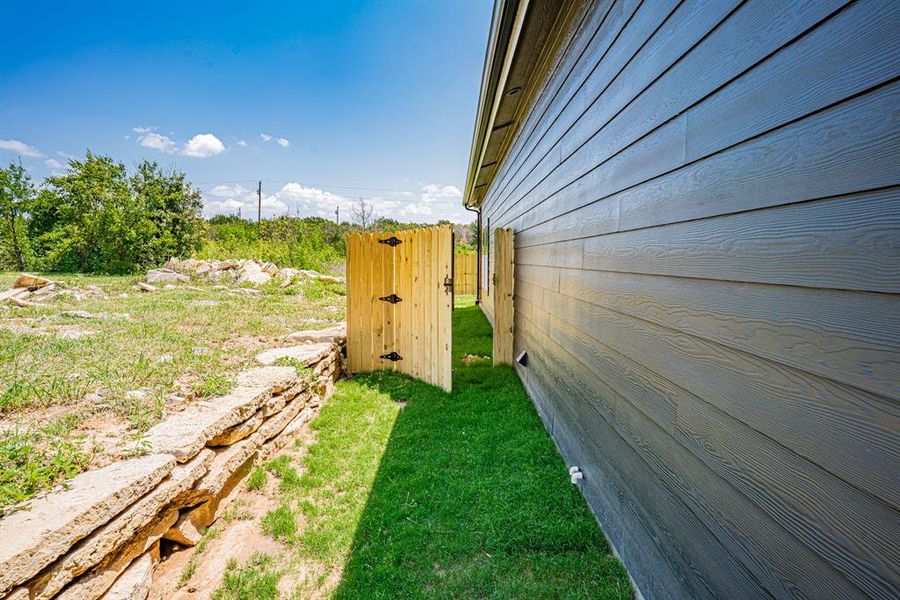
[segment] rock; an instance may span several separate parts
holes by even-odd
[[[280,393],[292,387],[297,381],[297,371],[292,367],[255,367],[241,372],[236,378],[236,385],[241,386],[264,386],[271,389],[273,393]]]
[[[343,323],[326,329],[316,330],[309,330],[297,331],[289,334],[283,339],[287,342],[294,343],[312,342],[317,343],[331,342],[336,343],[343,342],[346,338],[346,323]]]
[[[153,522],[141,530],[112,555],[108,556],[102,563],[75,581],[61,592],[56,598],[60,600],[82,600],[99,598],[110,588],[115,581],[127,568],[135,558],[145,553],[157,554],[158,548],[158,541],[167,530],[174,524],[178,517],[178,511],[173,508],[166,508],[155,518]]]
[[[189,505],[196,504],[219,496],[233,475],[249,459],[254,457],[263,440],[260,435],[256,434],[231,446],[215,450],[215,455],[207,473],[203,477],[193,488],[184,500]],[[201,527],[206,525],[197,524]]]
[[[187,464],[175,467],[170,476],[150,492],[108,523],[77,544],[72,550],[50,566],[30,585],[34,599],[51,598],[67,584],[91,568],[101,563],[104,558],[116,552],[121,545],[155,520],[162,509],[171,503],[177,508],[181,506],[186,496],[199,479],[206,474],[213,461],[214,453],[210,450],[205,450]]]
[[[102,598],[102,600],[144,600],[148,597],[151,586],[154,561],[149,553],[145,553],[128,566]]]
[[[191,304],[195,306],[215,306],[219,304],[219,301],[215,300],[194,300]]]
[[[34,291],[54,283],[49,279],[27,273],[21,273],[14,282],[11,287],[14,288],[25,288],[30,291]]]
[[[146,278],[147,283],[154,284],[163,284],[186,283],[190,282],[190,278],[171,269],[162,268],[164,269],[156,269],[148,272]]]
[[[306,405],[307,397],[298,397],[286,405],[285,408],[265,421],[257,432],[263,441],[267,441],[282,431]]]
[[[14,590],[11,593],[4,597],[4,600],[30,600],[30,593],[28,588],[21,587]]]
[[[259,461],[266,461],[270,459],[290,442],[297,438],[302,431],[303,427],[315,414],[313,407],[307,406],[301,410],[279,434],[262,445],[259,451]]]
[[[240,283],[249,283],[255,285],[263,285],[267,283],[271,280],[271,275],[262,268],[256,263],[251,261],[243,264],[240,270],[240,274],[237,280]]]
[[[159,290],[152,285],[142,282],[137,282],[136,284],[140,291],[145,292],[155,292]]]
[[[138,400],[143,400],[150,396],[151,390],[144,388],[138,389],[125,392],[125,399]]]
[[[96,316],[84,310],[72,310],[70,311],[66,311],[60,312],[58,316],[85,319],[92,319]]]
[[[57,284],[51,283],[34,291],[33,290],[32,295],[35,296],[46,296],[55,290]]]
[[[249,288],[237,288],[232,290],[232,292],[247,295],[260,295],[261,293],[260,291],[255,289]]]
[[[307,344],[296,346],[270,349],[259,353],[256,357],[257,362],[266,365],[270,365],[282,358],[287,358],[295,360],[306,366],[310,366],[325,357],[332,350],[332,343],[321,343],[319,344]]]
[[[294,384],[297,378],[296,371],[290,367],[265,367],[247,370],[238,375],[235,388],[228,395],[200,402],[158,424],[149,430],[143,440],[148,442],[153,452],[172,454],[180,462],[184,462],[198,453],[208,441],[229,428],[239,424],[258,411],[274,392],[280,392]]]
[[[36,303],[25,300],[18,296],[14,296],[9,298],[8,302],[13,305],[19,307],[24,308],[36,306]]]
[[[27,297],[31,294],[28,289],[24,288],[14,288],[0,292],[0,302],[4,301],[8,301],[15,298],[23,299]]]
[[[262,424],[265,419],[265,408],[260,408],[255,414],[245,421],[224,431],[217,435],[207,442],[207,446],[229,446],[247,437],[256,431]]]
[[[174,355],[167,353],[163,354],[156,358],[156,364],[163,364],[168,363],[174,360]]]
[[[199,543],[202,538],[203,533],[198,527],[194,525],[190,518],[190,512],[189,511],[180,515],[178,519],[164,535],[163,538],[169,540],[186,547],[192,547]]]
[[[143,496],[171,472],[175,465],[174,457],[166,455],[152,455],[118,462],[100,469],[81,474],[70,481],[67,489],[57,490],[43,497],[31,501],[28,507],[13,513],[0,520],[0,594],[26,581],[67,551],[79,540],[85,537]]]
[[[196,493],[212,497],[193,509],[182,512],[173,528],[177,529],[186,540],[192,535],[187,523],[199,531],[209,526],[219,517],[224,508],[223,502],[231,493],[239,482],[249,473],[256,461],[261,439],[257,434],[218,453],[208,474],[195,488]]]

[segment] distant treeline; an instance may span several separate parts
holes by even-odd
[[[20,270],[101,273],[134,273],[160,265],[170,257],[231,258],[257,258],[281,265],[329,272],[344,264],[346,235],[363,227],[347,222],[338,223],[318,217],[281,217],[256,223],[229,216],[219,216],[206,220],[201,216],[202,204],[200,192],[191,186],[183,172],[162,169],[156,162],[144,161],[130,175],[122,163],[88,152],[84,159],[70,159],[65,174],[48,178],[38,188],[18,161],[0,169],[0,270]],[[365,230],[390,232],[420,226],[371,215]],[[473,225],[455,225],[459,250],[469,249],[475,240]]]

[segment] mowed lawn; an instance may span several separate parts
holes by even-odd
[[[292,597],[383,598],[632,598],[632,592],[623,566],[613,555],[578,489],[570,484],[566,467],[511,367],[492,368],[490,361],[462,362],[463,355],[491,355],[491,329],[477,307],[470,302],[454,311],[454,390],[451,394],[394,372],[359,375],[341,382],[311,426],[316,442],[300,457],[282,456],[267,472],[280,479],[274,508],[263,520],[263,529],[287,545],[283,557],[258,556],[245,565],[233,565],[217,598],[271,598],[281,578],[297,583]]]

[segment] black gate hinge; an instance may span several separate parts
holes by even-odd
[[[394,351],[387,354],[381,355],[380,358],[385,359],[392,361],[397,361],[402,360],[402,356],[401,356],[396,352]]]
[[[401,302],[403,299],[395,294],[392,294],[388,296],[379,297],[379,300],[387,302],[394,304]]]
[[[444,283],[443,284],[445,288],[445,292],[449,294],[453,292],[453,278],[448,275],[445,275]]]
[[[379,243],[388,245],[392,247],[395,247],[403,242],[395,236],[391,236],[393,237],[378,240]]]

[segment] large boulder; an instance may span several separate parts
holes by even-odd
[[[81,474],[68,483],[68,487],[31,501],[27,507],[2,518],[0,524],[0,594],[30,579],[66,552],[79,540],[85,537],[141,498],[173,470],[176,462],[172,456],[158,454],[117,462],[97,470]]]
[[[271,275],[262,269],[261,266],[254,262],[248,261],[242,265],[238,279],[237,278],[238,283],[248,283],[254,285],[263,285],[267,283],[271,280]]]
[[[49,279],[27,273],[21,273],[13,283],[12,288],[24,288],[30,291],[35,291],[39,289],[52,284],[53,282]]]

